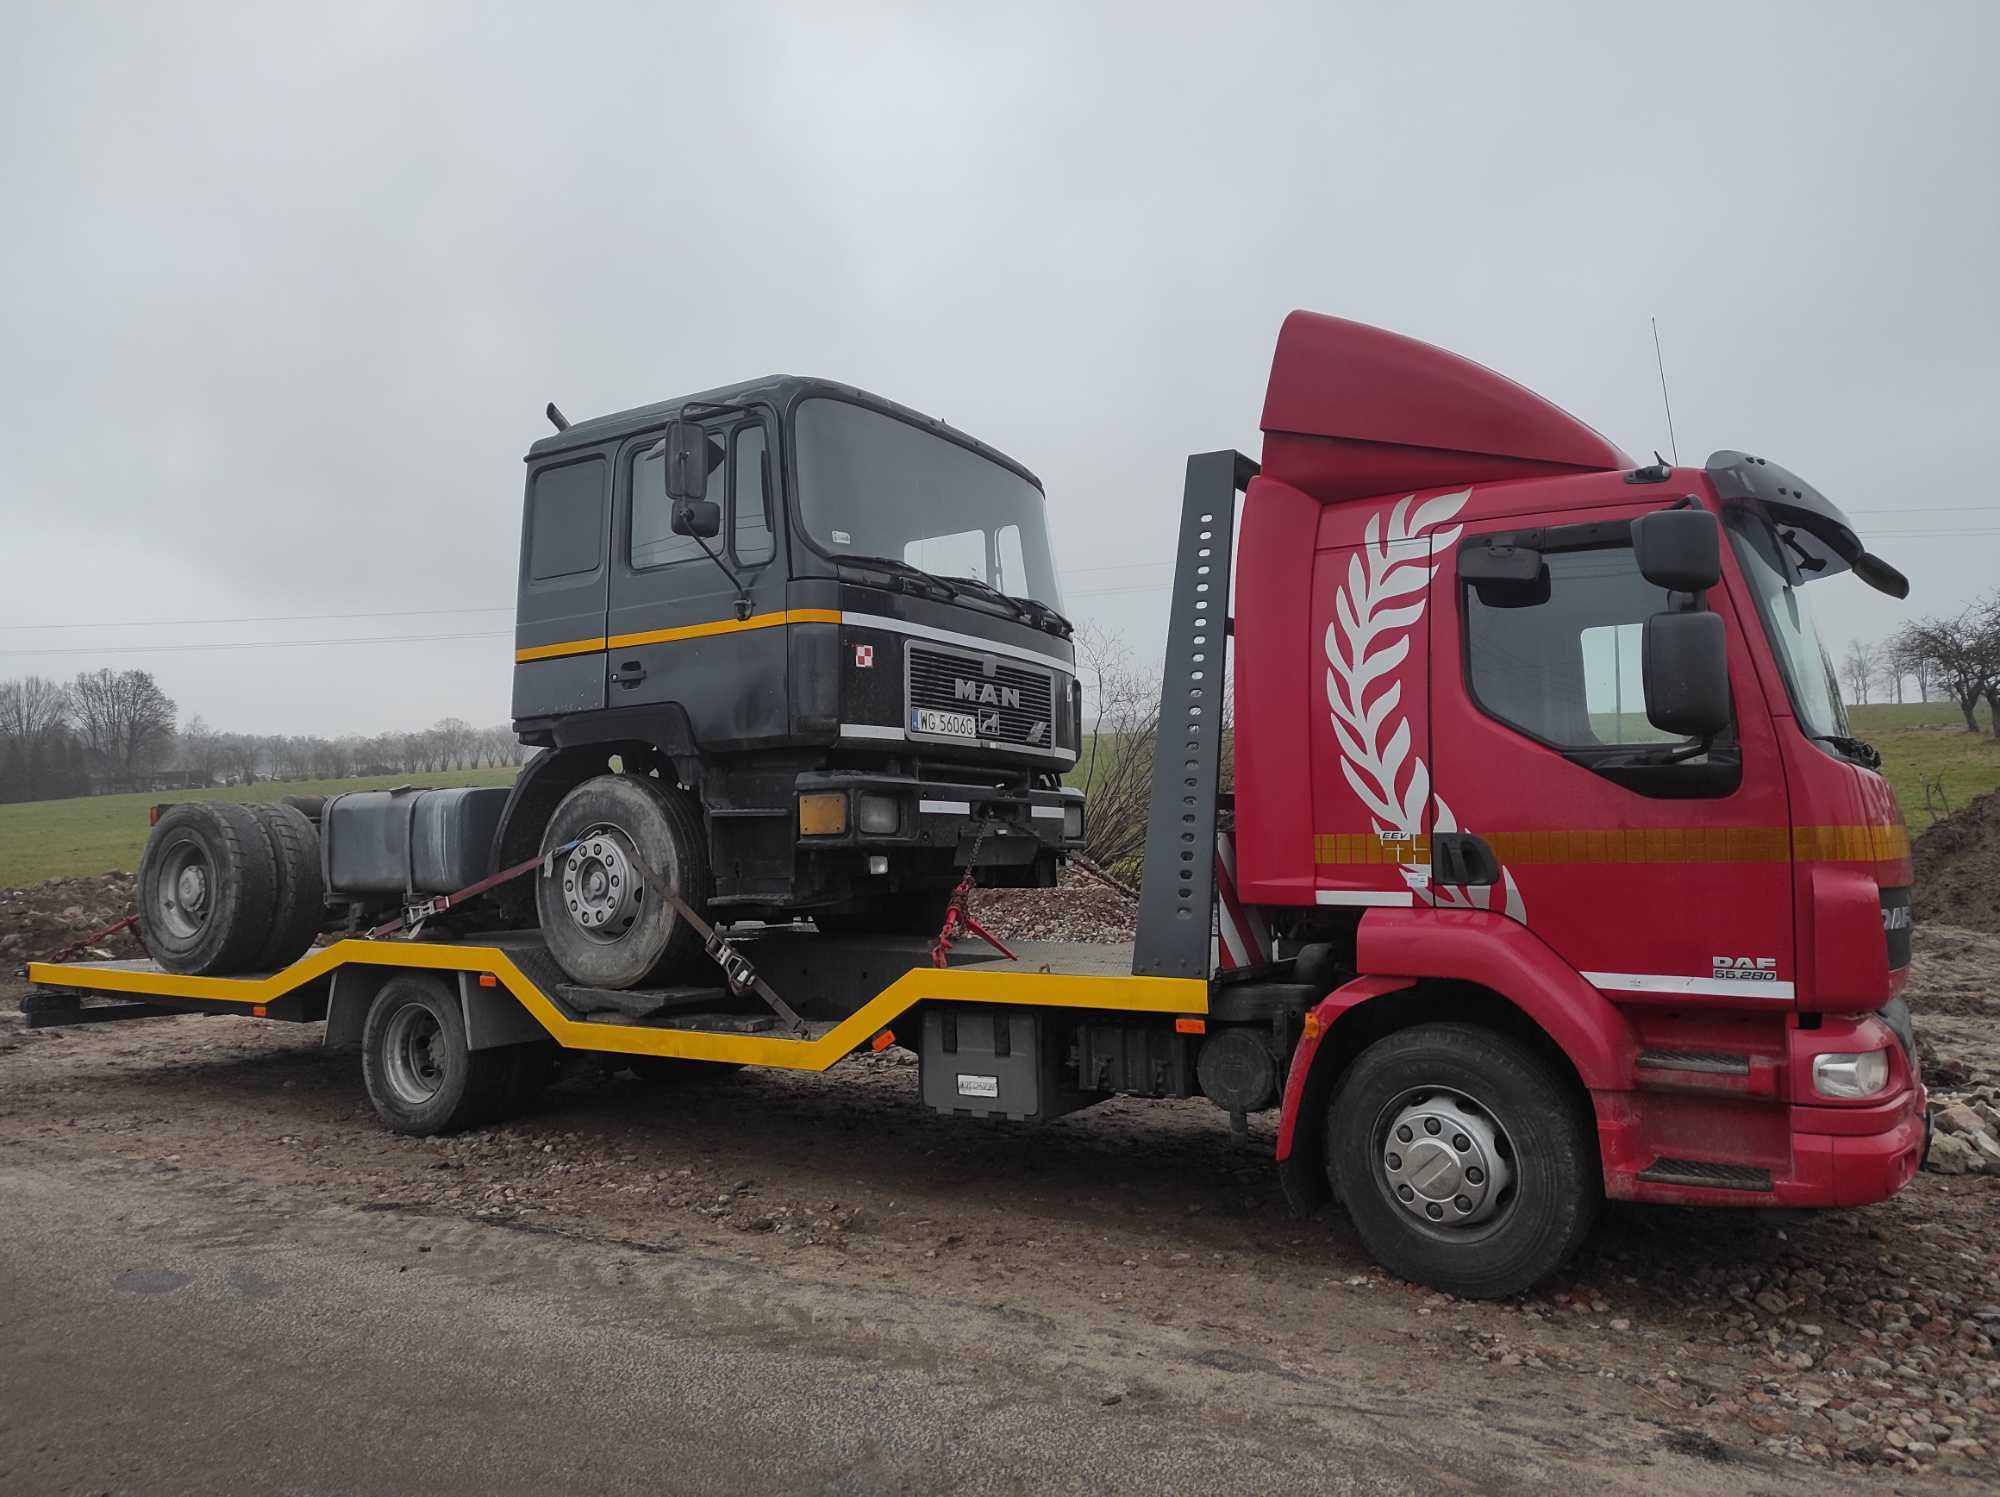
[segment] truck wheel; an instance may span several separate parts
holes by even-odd
[[[571,791],[557,807],[542,837],[544,858],[573,840],[578,844],[554,862],[552,875],[535,878],[539,923],[549,949],[563,970],[577,983],[617,990],[644,986],[690,970],[703,956],[703,941],[691,924],[649,886],[642,864],[698,912],[704,912],[713,889],[705,834],[697,809],[686,796],[647,776],[612,774],[592,778]]]
[[[426,975],[403,975],[384,984],[371,1007],[364,1027],[362,1051],[364,1083],[371,1103],[384,1124],[397,1133],[420,1135],[445,1133],[484,1123],[507,1106],[518,1073],[515,1058],[504,1049],[468,1050],[463,1015],[456,995],[445,981]]]
[[[247,807],[258,821],[269,842],[274,864],[274,901],[268,936],[255,965],[273,971],[290,964],[309,950],[322,922],[324,899],[318,836],[307,817],[288,803],[253,803]]]
[[[135,883],[139,929],[148,953],[163,970],[190,975],[227,975],[255,967],[269,939],[276,878],[270,844],[253,812],[231,801],[178,803],[164,811],[148,836]]]
[[[1601,1185],[1594,1140],[1568,1080],[1527,1044],[1469,1024],[1437,1023],[1395,1032],[1365,1049],[1344,1077],[1327,1118],[1326,1146],[1332,1183],[1369,1252],[1398,1276],[1467,1298],[1491,1298],[1522,1292],[1564,1264],[1587,1235],[1599,1204]]]

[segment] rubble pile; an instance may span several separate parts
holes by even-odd
[[[99,876],[58,879],[24,888],[0,890],[0,976],[32,960],[46,960],[72,941],[110,925],[133,912],[133,875],[114,872]],[[144,955],[135,936],[128,930],[105,940],[96,948],[108,957],[127,958]]]

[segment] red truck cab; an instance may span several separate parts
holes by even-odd
[[[1413,1018],[1491,1025],[1542,1051],[1587,1117],[1605,1197],[1703,1205],[1853,1206],[1887,1197],[1913,1177],[1925,1146],[1925,1100],[1901,989],[1910,953],[1910,851],[1901,813],[1869,747],[1853,738],[1815,628],[1806,586],[1845,569],[1900,597],[1908,584],[1863,547],[1843,515],[1810,485],[1765,459],[1722,451],[1701,468],[1638,464],[1582,423],[1493,372],[1422,343],[1338,319],[1297,312],[1282,330],[1264,410],[1264,463],[1242,500],[1235,613],[1236,893],[1302,955],[1322,946],[1345,981],[1315,1009],[1289,1075],[1279,1154],[1294,1198],[1310,1201],[1340,1182],[1341,1139],[1321,1123],[1346,1059]],[[1470,1152],[1437,1161],[1430,1184],[1405,1180],[1393,1136],[1353,1144],[1399,1203],[1374,1230],[1424,1232],[1448,1249],[1479,1230],[1495,1208],[1458,1179],[1485,1139],[1469,1130]],[[1673,575],[1681,537],[1708,546],[1713,578]],[[1697,725],[1686,704],[1707,692],[1714,720]]]

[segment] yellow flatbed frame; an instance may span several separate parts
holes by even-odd
[[[506,946],[472,941],[345,940],[309,952],[295,964],[265,976],[199,977],[168,973],[149,962],[29,963],[28,979],[43,988],[113,996],[171,1008],[183,1004],[191,1011],[234,1011],[276,1018],[320,1016],[283,1013],[287,998],[345,968],[366,967],[473,974],[510,993],[556,1043],[568,1049],[822,1071],[862,1047],[919,1003],[943,1001],[1073,1009],[1192,1018],[1208,1013],[1209,985],[1200,979],[1141,976],[1105,970],[1105,958],[1070,965],[1101,970],[1053,970],[1074,946],[1022,944],[1019,958],[946,967],[912,966],[850,1014],[808,1038],[674,1027],[662,1022],[610,1022],[576,1017],[517,962]],[[1104,958],[1130,948],[1107,947]]]

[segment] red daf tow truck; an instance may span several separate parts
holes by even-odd
[[[1277,1105],[1277,1167],[1299,1210],[1337,1197],[1373,1253],[1394,1272],[1464,1295],[1517,1293],[1563,1263],[1606,1198],[1706,1206],[1841,1207],[1881,1200],[1911,1180],[1927,1145],[1925,1101],[1902,985],[1910,954],[1910,854],[1900,812],[1869,747],[1852,736],[1813,624],[1806,586],[1844,571],[1899,597],[1908,587],[1812,485],[1759,456],[1721,451],[1699,469],[1638,462],[1536,395],[1449,352],[1347,321],[1297,312],[1281,331],[1264,408],[1262,464],[1227,450],[1188,460],[1137,941],[1128,949],[1028,942],[1008,953],[961,943],[937,966],[925,941],[771,926],[710,929],[619,806],[670,800],[699,743],[667,762],[627,744],[610,774],[646,780],[644,796],[605,795],[535,866],[504,868],[497,848],[462,897],[410,883],[404,917],[265,973],[193,976],[148,962],[34,963],[28,1022],[55,1024],[193,1010],[326,1022],[328,1044],[359,1046],[371,1100],[390,1127],[425,1133],[503,1117],[531,1097],[558,1046],[669,1070],[702,1063],[824,1069],[862,1046],[902,1043],[918,1051],[923,1101],[957,1115],[1041,1121],[1110,1096],[1210,1097],[1236,1120]],[[621,875],[699,930],[717,970],[676,987],[591,985],[537,929],[496,929],[506,875],[611,887]],[[829,593],[807,618],[726,612],[684,631],[835,629],[842,671],[876,670],[945,628],[896,624]],[[222,909],[243,848],[217,861],[190,832],[170,847],[185,945]],[[954,864],[972,866],[986,836],[1027,836],[1027,794],[951,807]],[[846,826],[850,789],[815,779],[797,830]],[[921,744],[868,779],[878,799],[924,779]],[[1222,692],[1234,689],[1235,795],[1218,790]],[[951,637],[968,676],[1002,662],[991,640]],[[883,860],[921,806],[877,811]],[[312,887],[340,911],[342,882],[330,862]],[[780,454],[794,437],[775,415],[766,435]],[[669,429],[669,494],[684,445]]]

